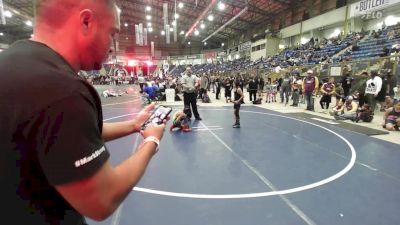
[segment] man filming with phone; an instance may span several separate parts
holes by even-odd
[[[35,8],[36,16],[33,39],[16,42],[0,55],[0,133],[0,199],[8,204],[0,212],[0,217],[8,224],[43,225],[86,225],[85,216],[94,220],[103,220],[110,216],[130,193],[144,173],[149,162],[157,151],[159,141],[163,136],[165,125],[152,124],[141,131],[142,125],[149,117],[155,105],[150,105],[139,113],[133,120],[113,123],[103,123],[102,107],[99,95],[92,85],[76,74],[81,70],[100,70],[120,29],[119,12],[114,0],[36,0]],[[138,132],[142,133],[144,140],[134,153],[118,165],[112,165],[109,159],[110,155],[105,142]],[[9,93],[14,98],[5,98],[3,93]],[[10,78],[19,80],[12,86]]]

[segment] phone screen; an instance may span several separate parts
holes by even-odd
[[[162,106],[158,106],[153,112],[152,114],[146,122],[142,125],[142,129],[145,129],[146,126],[150,124],[157,124],[160,125],[161,123],[162,125],[164,118],[165,120],[172,110],[172,108],[170,107]]]

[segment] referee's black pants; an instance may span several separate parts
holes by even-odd
[[[183,98],[184,96],[184,105],[190,109],[190,105],[191,107],[191,111],[193,111],[193,113],[196,119],[199,118],[200,118],[200,116],[197,109],[196,97],[196,93],[184,93]],[[188,117],[191,118],[191,115]]]

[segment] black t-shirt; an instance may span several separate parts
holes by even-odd
[[[62,57],[44,44],[31,41],[19,41],[0,54],[0,183],[0,197],[4,206],[0,212],[0,218],[10,224],[75,224],[84,224],[84,218],[66,202],[53,186],[77,181],[94,175],[110,156],[101,138],[102,128],[102,115],[100,99],[95,89],[83,79],[79,77]]]
[[[341,80],[342,86],[344,89],[350,89],[351,87],[351,83],[352,85],[353,78],[349,76],[345,76],[343,77],[342,78],[342,82]]]

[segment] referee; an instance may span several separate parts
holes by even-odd
[[[195,85],[197,77],[193,76],[192,75],[192,71],[190,67],[187,67],[186,70],[185,74],[182,78],[182,84],[184,96],[184,106],[190,109],[190,105],[192,110],[195,117],[195,120],[202,120],[199,114],[197,109],[196,98],[196,89]],[[192,113],[189,113],[189,120],[191,117]]]

